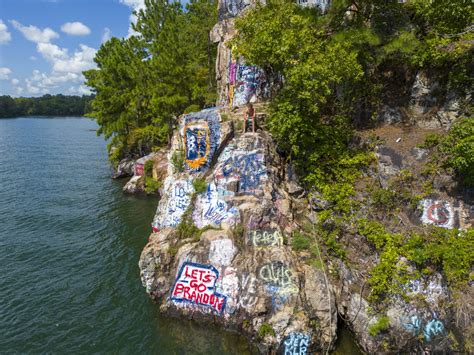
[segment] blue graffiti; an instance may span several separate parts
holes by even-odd
[[[420,316],[416,315],[413,315],[407,318],[402,317],[401,322],[403,326],[407,331],[416,336],[423,334],[424,340],[430,342],[433,337],[444,334],[445,330],[443,322],[437,319],[432,319],[425,324]]]
[[[272,295],[272,308],[276,311],[280,311],[289,300],[289,295],[280,293],[280,287],[268,285],[267,288],[267,292]]]
[[[255,66],[251,66],[240,64],[237,69],[236,78],[236,85],[234,91],[234,97],[233,106],[239,106],[245,104],[250,100],[252,96],[256,94],[256,91],[259,85],[261,75],[261,70]]]
[[[220,118],[217,108],[212,108],[189,114],[184,117],[184,128],[185,148],[186,166],[188,171],[193,172],[198,172],[203,171],[209,167],[213,157],[220,144],[221,135],[220,126]]]
[[[227,216],[227,204],[223,201],[217,201],[216,204],[210,206],[209,208],[204,215],[205,218],[210,221],[216,224],[220,224]]]
[[[186,135],[186,160],[195,160],[201,158],[205,158],[206,156],[207,143],[206,142],[208,132],[206,130],[199,128],[187,128],[185,133]]]
[[[436,336],[441,335],[444,333],[444,326],[442,322],[436,319],[433,319],[427,323],[423,330],[423,334],[426,341],[431,341],[432,336]]]
[[[250,5],[250,1],[244,0],[226,0],[222,1],[219,1],[218,10],[218,17],[219,21],[221,21],[227,18],[234,17],[235,17],[241,12],[248,6]]]
[[[224,163],[222,171],[224,176],[227,177],[233,174],[239,176],[239,192],[252,193],[261,187],[261,178],[267,176],[265,165],[261,154],[251,153],[250,154],[231,157]]]
[[[416,315],[412,315],[414,316],[409,317],[409,320],[403,323],[404,326],[407,331],[415,335],[420,333],[422,330],[422,321],[420,317]]]
[[[309,336],[302,333],[292,332],[285,338],[283,342],[284,346],[284,355],[307,355],[310,342]]]

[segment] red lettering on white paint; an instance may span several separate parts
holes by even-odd
[[[216,269],[190,263],[185,265],[179,274],[171,294],[171,298],[175,301],[187,301],[202,305],[208,306],[219,312],[222,312],[226,301],[226,296],[215,293],[215,283],[218,278],[218,273]]]

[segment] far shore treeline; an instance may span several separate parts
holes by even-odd
[[[10,96],[0,96],[0,118],[8,118],[24,116],[82,116],[90,112],[90,103],[94,97],[93,95],[75,96],[69,96],[60,94],[56,95],[50,95],[49,94],[39,97],[25,97],[13,98]]]

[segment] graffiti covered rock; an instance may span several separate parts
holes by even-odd
[[[291,169],[277,152],[271,136],[264,131],[233,135],[228,132],[232,122],[220,122],[211,109],[181,120],[180,131],[175,133],[171,152],[184,151],[187,162],[183,172],[175,170],[170,159],[168,173],[153,224],[154,231],[142,253],[140,261],[141,280],[148,294],[160,304],[160,310],[165,314],[216,323],[227,329],[238,330],[255,342],[262,353],[307,354],[322,352],[334,346],[339,313],[354,333],[362,349],[369,353],[380,353],[388,349],[395,351],[410,351],[422,348],[431,351],[443,351],[449,348],[453,329],[458,329],[447,305],[453,302],[444,278],[435,270],[405,280],[400,278],[398,286],[405,296],[392,296],[383,302],[384,313],[377,312],[378,304],[370,300],[369,275],[381,257],[366,240],[350,230],[336,238],[345,237],[347,258],[345,262],[326,255],[326,259],[318,260],[315,246],[298,251],[292,248],[295,232],[301,233],[316,214],[328,208],[328,203],[320,203],[316,206],[292,177]],[[422,228],[425,223],[446,229],[467,226],[463,204],[455,199],[441,195],[422,200],[419,206],[412,207],[411,216],[401,220],[400,225],[407,223]],[[390,168],[396,163],[400,171],[407,167],[406,158],[391,147],[380,151],[379,161],[390,153],[391,160],[385,159],[387,169],[378,171],[373,175],[382,182],[390,183]],[[201,231],[177,236],[176,229],[184,217]],[[406,260],[394,260],[394,266],[409,274],[414,267]],[[388,319],[388,328],[373,336],[369,330],[377,327],[382,316]],[[200,178],[202,187],[199,193],[195,193],[193,180]],[[464,329],[469,326],[468,316],[461,319]],[[211,131],[217,132],[213,139]]]
[[[336,324],[335,309],[307,299],[306,289],[301,287],[302,280],[298,273],[300,262],[289,246],[284,244],[284,235],[291,232],[296,226],[290,209],[281,206],[289,206],[291,197],[281,186],[285,183],[281,179],[277,167],[284,163],[276,152],[272,139],[267,133],[246,133],[227,142],[221,148],[206,150],[212,135],[207,136],[210,110],[199,114],[193,114],[193,120],[184,119],[180,134],[175,134],[173,150],[187,149],[186,159],[194,163],[214,152],[213,163],[191,166],[182,173],[174,171],[168,176],[164,188],[165,193],[159,204],[153,225],[155,231],[143,251],[140,263],[142,281],[150,295],[160,303],[162,312],[169,314],[181,314],[192,318],[213,320],[228,328],[247,327],[245,332],[252,336],[265,324],[269,324],[276,335],[266,337],[260,342],[262,351],[277,349],[294,334],[304,334],[303,338],[294,339],[293,349],[317,349],[331,344],[335,338],[335,327],[327,326],[323,332],[332,335],[323,341],[311,335],[310,324],[314,307],[327,310],[322,312]],[[197,228],[205,228],[199,237],[191,236],[185,240],[179,240],[173,231],[181,221],[186,210]],[[207,186],[205,192],[195,195],[192,181],[197,174],[204,176]],[[214,127],[214,132],[223,132],[220,128]],[[329,324],[322,317],[321,324]]]
[[[227,297],[216,292],[215,287],[216,281],[219,277],[219,272],[211,265],[203,265],[189,262],[185,262],[181,267],[171,293],[171,300],[175,302],[187,302],[191,304],[201,305],[209,308],[221,314],[224,311]]]
[[[219,112],[215,109],[211,109],[185,115],[182,119],[182,135],[184,140],[185,156],[185,162],[187,169],[191,172],[198,172],[208,168],[216,151],[221,143],[220,120]]]

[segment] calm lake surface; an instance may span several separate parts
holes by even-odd
[[[96,137],[96,122],[83,118],[20,118],[0,120],[0,352],[33,353],[90,353],[95,352],[181,354],[247,354],[251,352],[245,339],[212,326],[161,317],[155,304],[148,298],[140,282],[138,264],[140,253],[151,230],[150,226],[157,204],[157,199],[130,197],[121,193],[123,182],[111,180],[107,159],[106,144],[102,137]],[[354,354],[358,353],[350,335],[345,331],[338,343],[337,354]]]

